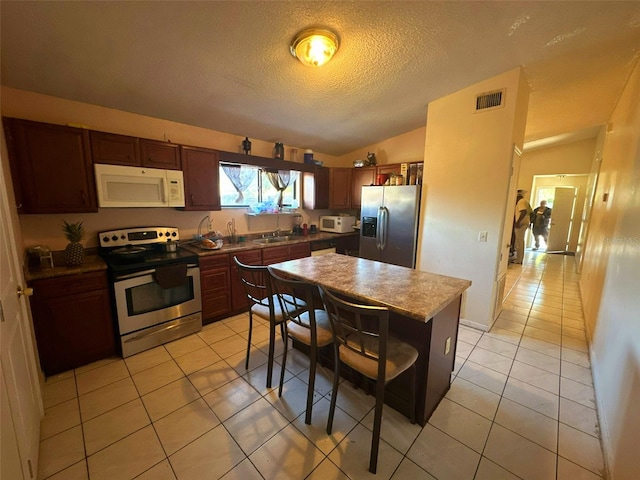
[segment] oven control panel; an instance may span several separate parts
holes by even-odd
[[[138,228],[131,228],[102,232],[98,234],[101,247],[120,247],[130,245],[149,245],[149,244],[170,242],[179,240],[179,232],[177,227],[140,227]]]

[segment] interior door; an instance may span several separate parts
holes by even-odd
[[[0,367],[2,371],[2,424],[1,467],[2,479],[28,479],[35,478],[37,470],[40,426],[42,411],[41,397],[30,324],[28,318],[25,295],[18,297],[18,287],[25,284],[19,269],[8,206],[8,200],[3,170],[0,165]],[[19,463],[16,465],[16,450]]]
[[[577,189],[574,187],[556,187],[554,190],[554,197],[552,207],[551,225],[549,231],[549,241],[547,247],[547,252],[563,252],[567,250],[568,240],[572,222]]]

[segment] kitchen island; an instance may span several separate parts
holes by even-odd
[[[454,367],[461,299],[463,292],[471,285],[470,281],[339,254],[331,254],[318,257],[310,257],[273,264],[272,268],[282,275],[320,285],[360,303],[387,306],[390,311],[389,329],[391,334],[413,346],[418,350],[416,398],[416,421],[423,426],[449,388],[451,373]],[[408,375],[403,374],[388,384],[384,402],[408,416],[411,390]]]

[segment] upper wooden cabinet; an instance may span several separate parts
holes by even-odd
[[[341,209],[339,208],[347,209],[351,208],[351,197],[353,188],[352,183],[352,173],[354,169],[349,167],[350,168],[330,168],[329,194],[329,208]]]
[[[217,210],[221,210],[221,204],[219,190],[219,160],[217,151],[202,148],[182,146],[181,150],[182,166],[184,175],[185,193],[185,206],[184,210],[204,210],[208,211]]]
[[[369,186],[375,184],[376,170],[376,166],[364,167],[354,168],[352,174],[352,184],[351,203],[351,207],[358,210],[361,206],[362,186]]]
[[[94,176],[91,161],[89,132],[83,129],[17,119],[3,118],[9,152],[11,169],[18,213],[74,213],[97,212],[97,207]]]
[[[402,164],[399,163],[395,164],[389,164],[379,165],[376,167],[377,171],[377,174],[385,174],[389,175],[394,174],[400,174],[401,172],[401,165]]]
[[[112,164],[134,166],[142,166],[139,147],[139,139],[135,137],[96,131],[90,131],[91,149],[93,163]]]
[[[314,172],[302,172],[303,184],[302,183],[303,191],[302,196],[303,198],[303,208],[308,209],[325,209],[329,208],[330,174],[330,169],[325,167],[315,167]]]
[[[181,170],[180,145],[162,141],[146,139],[140,139],[140,154],[143,166],[151,168]]]

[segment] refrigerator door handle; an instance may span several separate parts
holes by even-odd
[[[376,239],[376,246],[377,250],[381,250],[382,246],[383,230],[383,208],[381,205],[378,209],[377,216]]]
[[[387,241],[388,220],[389,212],[385,206],[380,207],[381,216],[381,221],[379,224],[381,229],[381,233],[380,250],[385,250]]]

